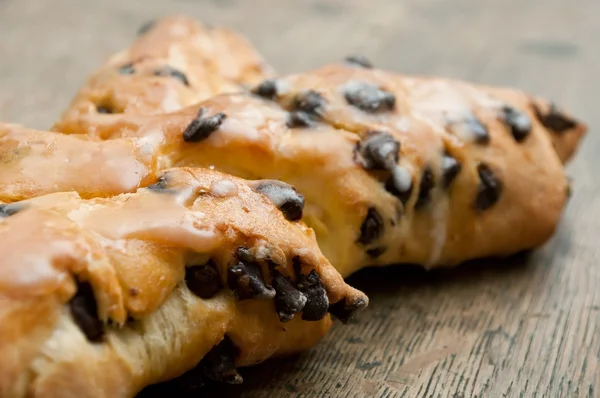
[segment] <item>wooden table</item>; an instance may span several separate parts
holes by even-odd
[[[479,261],[451,271],[429,273],[404,267],[364,270],[349,280],[372,298],[368,310],[348,327],[338,325],[318,347],[296,358],[272,361],[243,372],[246,382],[240,387],[219,387],[203,396],[240,397],[600,397],[600,241],[600,107],[595,95],[600,89],[600,1],[596,0],[378,0],[168,1],[0,0],[0,119],[42,128],[50,126],[84,79],[108,54],[127,46],[141,22],[172,12],[183,12],[210,23],[227,25],[246,33],[267,58],[281,72],[299,71],[337,60],[350,53],[363,53],[382,68],[409,73],[446,75],[480,82],[516,86],[554,99],[590,124],[591,130],[568,173],[574,177],[574,193],[554,239],[536,252],[501,261]]]

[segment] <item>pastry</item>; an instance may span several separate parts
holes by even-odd
[[[163,171],[155,183],[134,193],[86,200],[74,192],[60,192],[18,202],[0,204],[0,334],[0,397],[131,397],[147,385],[173,378],[194,367],[205,377],[232,383],[242,382],[234,367],[256,364],[274,355],[284,355],[310,348],[324,335],[331,323],[328,311],[345,320],[368,304],[365,295],[347,285],[318,249],[313,232],[300,221],[302,210],[302,196],[280,181],[246,181],[211,170],[179,168]],[[268,197],[276,198],[277,208]]]
[[[266,79],[246,94],[221,95],[173,113],[162,115],[81,115],[72,125],[66,120],[59,123],[67,132],[85,134],[89,139],[106,140],[139,138],[158,143],[159,165],[210,167],[248,179],[274,178],[288,182],[306,197],[304,220],[315,230],[321,250],[344,277],[364,266],[411,262],[429,267],[454,265],[473,258],[507,255],[541,245],[553,234],[570,189],[562,166],[575,150],[587,127],[545,100],[516,90],[483,86],[441,78],[408,77],[377,70],[351,60],[345,64],[331,65],[309,73]]]
[[[106,114],[117,113],[136,113],[149,114],[169,112],[221,93],[240,91],[274,74],[273,70],[243,36],[229,29],[222,27],[211,28],[185,16],[175,15],[146,24],[140,30],[138,38],[130,47],[111,56],[103,67],[91,76],[84,87],[73,100],[61,120],[74,122],[82,115],[98,113]],[[62,131],[68,127],[59,123],[55,129]]]

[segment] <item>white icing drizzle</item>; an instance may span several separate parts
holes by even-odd
[[[236,185],[230,180],[226,179],[221,179],[212,182],[210,188],[211,194],[217,197],[230,197],[234,196],[238,194],[238,190]]]

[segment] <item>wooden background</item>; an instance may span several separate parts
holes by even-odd
[[[247,35],[280,73],[299,71],[337,60],[352,52],[365,54],[380,67],[406,73],[435,74],[488,83],[516,86],[554,99],[590,124],[591,130],[569,172],[574,178],[574,194],[554,239],[538,251],[508,260],[476,262],[451,271],[429,273],[404,267],[364,270],[349,281],[369,294],[372,303],[360,319],[345,327],[338,325],[318,347],[296,358],[272,361],[242,372],[246,380],[242,387],[218,387],[198,396],[212,397],[542,397],[600,397],[600,138],[600,103],[594,95],[600,91],[600,0],[270,0],[176,0],[170,1],[0,0],[0,119],[45,129],[51,124],[85,78],[109,54],[128,45],[142,21],[180,11],[212,24],[232,26]]]

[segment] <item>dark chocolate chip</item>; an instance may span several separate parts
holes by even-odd
[[[327,313],[329,305],[329,302],[326,290],[323,286],[320,278],[316,271],[312,270],[308,276],[300,274],[298,277],[297,289],[306,296],[307,300],[302,312],[302,319],[308,321],[317,321],[323,318]]]
[[[473,115],[473,116],[468,118],[463,121],[465,128],[469,129],[472,134],[473,134],[475,142],[479,144],[485,144],[489,143],[490,139],[489,133],[487,127],[477,118]]]
[[[279,208],[287,220],[292,221],[296,221],[302,218],[304,203],[304,196],[296,191],[294,187],[286,183],[275,180],[269,180],[260,183],[255,190],[270,199],[273,204]]]
[[[141,25],[137,32],[137,36],[142,35],[146,33],[152,29],[156,24],[157,21],[155,20],[150,20]]]
[[[253,89],[251,91],[252,93],[267,99],[274,100],[277,96],[277,84],[276,80],[272,79],[266,79]]]
[[[227,335],[225,335],[223,340],[209,351],[202,360],[198,366],[202,368],[204,375],[214,380],[231,384],[241,384],[244,380],[235,368],[235,360],[240,352],[238,349]]]
[[[296,96],[292,105],[294,110],[301,111],[314,116],[320,116],[323,112],[326,101],[322,95],[316,91],[312,90],[308,90],[301,93]]]
[[[288,116],[288,120],[287,120],[286,124],[289,128],[302,127],[312,127],[314,123],[310,115],[305,112],[301,111],[291,111]]]
[[[0,218],[6,218],[15,214],[19,212],[25,208],[26,207],[22,204],[18,203],[13,203],[9,204],[0,204]]]
[[[561,112],[558,108],[556,104],[552,103],[549,110],[546,114],[543,114],[540,108],[535,104],[533,106],[536,116],[542,124],[542,125],[551,130],[558,133],[562,133],[568,130],[575,128],[578,124],[575,120],[567,116]]]
[[[362,158],[362,164],[365,169],[382,170],[390,170],[398,163],[400,144],[393,136],[386,132],[376,131],[371,131],[364,140],[358,143],[355,149],[355,153],[359,153]]]
[[[415,204],[415,209],[419,209],[424,207],[430,202],[431,198],[431,191],[435,185],[434,176],[433,172],[428,165],[424,170],[420,181],[417,201]]]
[[[238,247],[236,251],[236,257],[241,261],[245,263],[251,263],[255,261],[255,258],[250,249],[245,247]]]
[[[378,211],[374,207],[370,207],[367,212],[367,214],[360,228],[360,235],[358,239],[357,238],[357,243],[364,245],[367,245],[380,238],[383,232],[384,227],[384,223],[382,218]]]
[[[154,71],[154,75],[157,76],[172,77],[182,82],[185,86],[189,86],[189,82],[186,75],[182,72],[168,65],[166,65]]]
[[[303,310],[307,302],[307,297],[301,292],[286,278],[278,272],[274,270],[273,275],[273,286],[276,292],[274,301],[276,310],[281,321],[282,322],[286,322],[291,320],[295,314]]]
[[[392,93],[379,88],[376,86],[369,83],[357,82],[350,82],[343,87],[345,98],[348,103],[364,111],[373,113],[383,111],[390,111],[394,109],[395,105],[395,97]]]
[[[112,107],[104,105],[98,105],[96,108],[97,112],[103,114],[110,114],[114,113],[114,109]]]
[[[234,292],[236,296],[239,300],[252,299],[271,299],[275,297],[275,290],[271,287],[266,285],[262,277],[260,268],[257,264],[240,262],[238,264],[233,266],[228,269],[228,282],[229,286]]]
[[[349,56],[345,58],[345,62],[349,64],[358,66],[369,69],[373,68],[373,64],[371,63],[369,59],[362,55],[352,55],[354,56]]]
[[[360,297],[351,302],[347,302],[346,300],[341,300],[337,303],[334,304],[329,307],[329,312],[343,323],[348,323],[352,319],[361,311],[368,306],[368,300],[364,297]]]
[[[205,110],[201,107],[196,117],[185,130],[183,134],[184,141],[189,142],[198,142],[207,138],[221,126],[227,115],[221,112],[211,116],[204,117]]]
[[[461,171],[462,167],[458,160],[449,154],[445,153],[442,158],[442,182],[441,184],[444,189],[448,188],[458,175]]]
[[[128,63],[130,64],[126,64],[120,67],[118,71],[120,74],[127,75],[134,74],[135,72],[135,70],[132,63]]]
[[[186,285],[191,292],[203,299],[209,299],[215,296],[220,290],[222,286],[219,275],[215,267],[214,263],[210,262],[205,265],[195,265],[186,267],[185,278]]]
[[[164,174],[158,178],[156,183],[153,184],[148,186],[147,189],[154,192],[162,192],[166,190],[168,186],[167,178]]]
[[[478,174],[480,179],[475,205],[478,210],[485,210],[491,207],[499,200],[503,187],[502,183],[488,166],[482,163],[477,167]]]
[[[405,205],[409,200],[413,190],[412,177],[407,169],[399,166],[392,169],[392,174],[385,184],[385,189],[391,194],[397,198]]]
[[[90,284],[86,282],[78,283],[77,292],[70,302],[70,311],[74,321],[86,336],[89,341],[94,342],[98,342],[102,341],[104,333],[104,324],[98,318],[97,309],[97,305],[93,290]]]
[[[528,136],[531,131],[532,127],[531,122],[528,116],[524,113],[510,106],[504,106],[501,110],[501,117],[504,122],[508,125],[514,138],[517,142],[521,142]]]
[[[378,247],[366,250],[367,255],[372,258],[375,259],[379,257],[386,252],[387,248],[383,246],[382,247]]]

